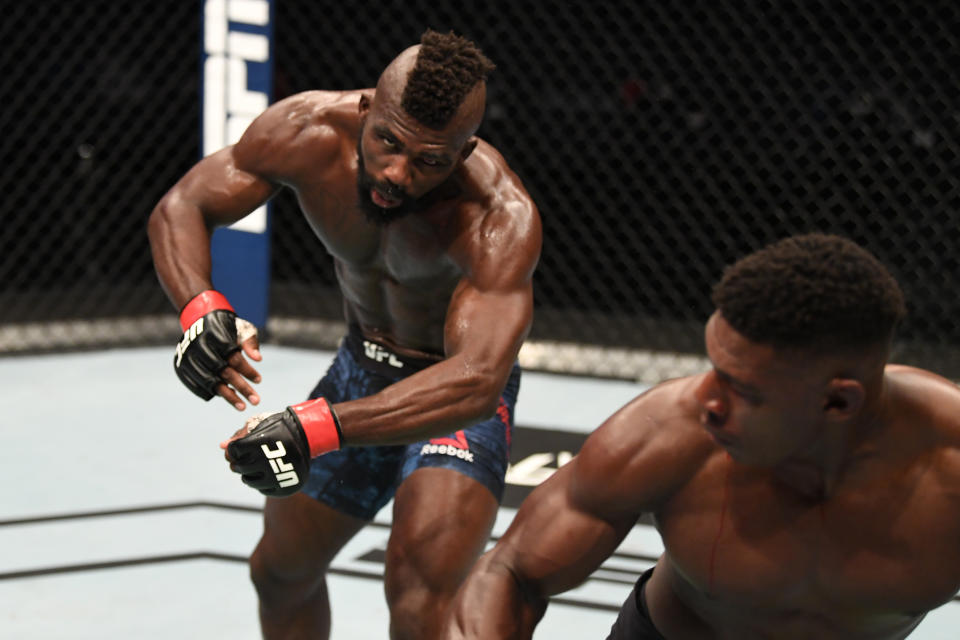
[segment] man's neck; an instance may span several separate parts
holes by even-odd
[[[820,502],[827,500],[832,494],[836,486],[840,474],[837,469],[826,469],[816,462],[811,460],[792,459],[782,463],[774,468],[773,473],[774,479],[787,489],[796,494],[805,501]]]
[[[834,493],[844,474],[860,460],[871,456],[875,451],[875,438],[884,423],[884,413],[883,408],[887,395],[882,389],[867,400],[862,411],[852,420],[837,424],[825,424],[814,442],[774,467],[773,475],[776,480],[805,499],[819,502],[829,499]]]

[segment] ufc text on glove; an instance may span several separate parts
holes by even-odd
[[[325,398],[317,398],[287,408],[284,412],[267,415],[250,429],[247,434],[230,442],[227,446],[228,457],[235,472],[240,473],[244,483],[270,497],[285,497],[297,492],[306,480],[312,458],[340,448],[342,441],[342,434],[337,416]]]

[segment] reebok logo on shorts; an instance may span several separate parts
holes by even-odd
[[[466,439],[463,430],[458,430],[453,438],[436,438],[431,440],[421,448],[420,455],[446,455],[462,459],[470,463],[474,462],[474,455],[469,449],[469,444]]]

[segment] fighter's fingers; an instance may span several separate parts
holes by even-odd
[[[269,413],[261,413],[247,419],[242,427],[237,430],[230,438],[221,442],[219,446],[223,449],[226,449],[230,442],[245,436],[261,422],[266,418],[273,414]],[[231,460],[228,456],[227,460]]]
[[[262,355],[259,347],[258,338],[254,337],[240,344],[244,354],[255,361],[262,361]]]
[[[239,351],[235,352],[227,359],[228,369],[232,369],[249,380],[255,383],[259,383],[261,379],[259,372],[248,362],[244,356],[247,351],[245,347],[243,352]]]
[[[239,429],[230,437],[219,444],[220,448],[224,450],[225,459],[230,462],[234,462],[229,455],[228,446],[231,442],[247,435],[248,431],[247,427],[245,426]]]
[[[259,340],[258,331],[255,325],[237,316],[236,320],[237,338],[239,343],[244,353],[252,359],[259,362],[262,358],[259,347]]]
[[[229,464],[231,471],[239,473],[240,472],[237,465],[237,461],[231,455],[229,447],[229,444],[240,436],[236,435],[220,443],[220,447],[224,450],[224,458]]]
[[[222,380],[248,400],[254,405],[259,404],[260,398],[258,394],[246,379],[232,367],[228,366],[220,374]]]
[[[246,407],[246,405],[234,389],[229,386],[225,383],[219,383],[215,389],[216,393],[233,406],[239,411],[243,411]]]

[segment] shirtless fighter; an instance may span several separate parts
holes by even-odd
[[[247,359],[261,360],[257,342],[210,280],[211,229],[240,220],[285,186],[295,191],[307,220],[333,257],[349,329],[332,365],[307,401],[246,424],[224,446],[232,467],[246,483],[267,495],[263,534],[249,562],[259,599],[261,627],[266,638],[321,638],[329,636],[330,614],[325,574],[336,552],[394,496],[393,525],[386,555],[385,582],[392,638],[435,638],[452,595],[486,544],[504,486],[512,415],[521,376],[515,359],[532,322],[532,277],[541,247],[541,223],[534,203],[498,151],[475,136],[485,109],[485,78],[494,66],[468,39],[428,30],[419,44],[404,51],[385,68],[374,89],[336,92],[309,91],[277,102],[256,119],[237,143],[203,159],[167,192],[150,217],[149,231],[156,269],[168,296],[179,309],[184,334],[174,359],[179,378],[202,399],[219,395],[239,409],[260,400],[250,383],[261,378]]]
[[[852,242],[838,237],[814,234],[785,239],[742,259],[727,270],[712,294],[717,309],[706,325],[705,338],[712,371],[662,383],[625,405],[589,437],[579,454],[527,497],[507,533],[477,563],[454,602],[446,638],[528,638],[547,605],[547,597],[578,585],[609,556],[644,512],[652,514],[666,550],[652,570],[644,573],[622,608],[608,638],[840,640],[905,638],[928,611],[950,600],[960,587],[960,394],[957,385],[925,370],[887,364],[892,335],[905,310],[901,289],[879,261]]]

